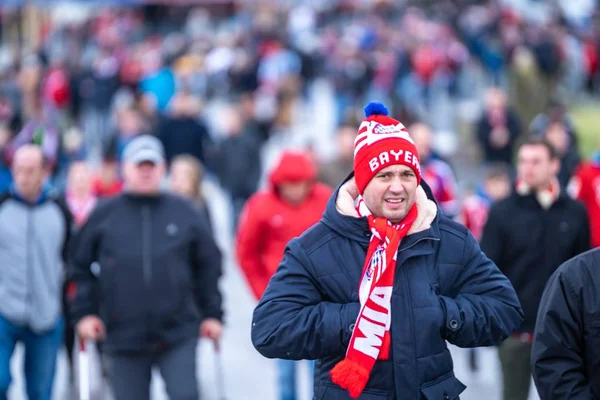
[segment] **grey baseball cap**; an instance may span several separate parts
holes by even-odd
[[[130,162],[135,164],[139,164],[143,162],[151,162],[155,164],[165,163],[164,149],[161,142],[156,137],[149,135],[142,135],[135,138],[125,147],[123,155],[123,162]]]

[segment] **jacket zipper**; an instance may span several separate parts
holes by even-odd
[[[408,282],[408,276],[405,267],[401,267],[404,287],[404,291],[407,299],[410,300],[410,290]],[[412,301],[409,306],[409,315],[412,333],[413,335],[413,342],[416,337],[414,317],[412,307]],[[419,239],[410,245],[405,248],[397,250],[398,252],[407,250],[413,247],[420,242],[426,240],[430,240],[439,241],[439,238],[431,237],[425,237]],[[416,360],[416,354],[412,346],[413,351],[412,358]]]
[[[150,211],[149,206],[146,205],[141,208],[142,218],[142,233],[143,243],[142,250],[143,254],[142,255],[143,265],[144,281],[147,288],[151,288],[152,278],[152,271],[151,248],[151,224]]]

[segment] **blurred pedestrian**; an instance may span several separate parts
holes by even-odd
[[[600,247],[600,140],[597,148],[588,161],[581,164],[577,169],[569,185],[568,189],[573,198],[577,199],[585,205],[589,216],[591,227],[592,247]]]
[[[65,196],[66,204],[73,218],[74,224],[74,230],[79,229],[85,222],[91,213],[95,208],[98,200],[92,191],[91,182],[91,176],[88,165],[85,161],[75,161],[69,167]],[[67,285],[65,281],[63,293],[63,307],[65,322],[65,332],[64,339],[71,373],[73,370],[73,355],[75,340],[75,331],[68,312]],[[73,379],[72,373],[69,378]]]
[[[158,131],[158,136],[163,144],[167,161],[169,165],[173,158],[182,154],[190,154],[197,158],[200,162],[206,165],[208,152],[212,146],[211,139],[206,126],[200,119],[201,107],[200,101],[190,93],[186,92],[179,92],[171,99],[168,111],[159,124]]]
[[[306,153],[286,151],[270,174],[270,186],[267,190],[256,193],[248,201],[242,212],[237,238],[236,250],[238,262],[246,278],[248,284],[256,300],[260,299],[271,277],[275,272],[283,256],[285,248],[290,240],[300,235],[320,219],[331,193],[331,188],[316,181],[316,167]],[[279,400],[293,400],[297,399],[296,374],[296,362],[289,360],[278,360]]]
[[[301,236],[290,241],[284,256],[254,312],[252,326],[252,340],[256,349],[266,357],[292,360],[318,359],[315,375],[315,398],[337,400],[364,398],[457,398],[466,387],[454,376],[452,359],[446,341],[464,347],[493,345],[503,341],[522,321],[522,312],[515,293],[507,279],[481,251],[477,243],[464,227],[441,214],[426,184],[422,181],[418,154],[414,143],[401,123],[387,116],[387,109],[379,103],[372,103],[365,109],[366,119],[361,125],[355,144],[354,173],[330,199],[322,219]]]
[[[470,230],[474,237],[479,241],[486,223],[490,207],[495,203],[507,197],[511,191],[511,184],[510,173],[507,167],[503,164],[497,164],[489,167],[485,173],[483,184],[476,190],[474,194],[467,196],[464,202],[462,212],[462,221],[466,227]]]
[[[355,130],[352,126],[344,125],[338,129],[336,136],[337,148],[337,153],[335,158],[329,162],[322,164],[319,169],[318,180],[332,187],[336,187],[340,185],[343,180],[350,174],[353,169],[354,141],[356,134]]]
[[[257,125],[243,116],[240,108],[234,106],[225,111],[223,118],[225,137],[218,143],[213,162],[215,166],[221,185],[230,196],[233,214],[234,230],[236,230],[241,212],[248,199],[257,191],[262,172],[261,152],[263,140],[262,136]]]
[[[516,114],[508,107],[506,95],[500,88],[491,88],[486,92],[485,106],[485,110],[483,115],[477,125],[477,140],[479,141],[483,154],[484,162],[489,163],[496,163],[500,162],[510,166],[513,164],[513,155],[517,139],[521,133],[521,128],[519,120]]]
[[[598,290],[600,286],[600,249],[594,249],[565,262],[551,277],[544,292],[538,314],[534,338],[531,363],[534,380],[541,400],[584,399],[600,399],[600,325],[597,317],[600,313],[600,296]]]
[[[91,175],[87,161],[74,161],[69,167],[67,184],[65,196],[67,205],[73,217],[76,226],[81,227],[94,209],[97,203],[97,198],[92,191],[91,180]]]
[[[67,250],[71,228],[71,217],[65,205],[42,190],[48,169],[42,149],[35,145],[24,145],[15,151],[12,168],[14,184],[0,202],[0,262],[2,269],[0,284],[0,399],[6,400],[11,380],[11,358],[17,342],[23,343],[25,350],[24,368],[27,398],[32,399],[51,400],[58,352],[62,343],[64,325],[61,308],[62,287]]]
[[[117,156],[112,154],[105,154],[100,165],[99,171],[92,179],[92,189],[95,196],[102,198],[112,197],[121,193],[123,189],[123,181],[121,178],[119,171],[119,162]]]
[[[421,123],[417,123],[410,126],[407,130],[414,141],[421,161],[422,174],[423,178],[429,185],[433,193],[435,199],[439,204],[442,211],[451,218],[457,217],[459,213],[459,208],[457,183],[454,172],[449,164],[435,155],[433,151],[434,138],[433,133],[428,125]]]
[[[558,182],[557,174],[561,165],[556,152],[547,141],[533,137],[519,147],[517,169],[518,179],[514,192],[507,198],[493,205],[490,211],[481,241],[481,248],[489,258],[494,261],[515,287],[524,311],[525,320],[518,330],[498,348],[503,377],[503,398],[507,400],[524,400],[528,399],[531,377],[530,356],[536,317],[542,294],[547,281],[561,263],[589,249],[590,245],[589,220],[583,205],[569,198]]]
[[[125,148],[123,170],[125,181],[125,192],[99,205],[74,239],[70,257],[71,265],[69,276],[70,309],[79,337],[85,340],[104,340],[103,350],[108,360],[108,373],[115,400],[146,400],[150,398],[150,383],[152,367],[158,367],[165,382],[167,393],[172,400],[198,399],[198,387],[196,376],[196,349],[198,337],[204,336],[218,342],[222,331],[222,309],[218,281],[221,271],[221,254],[214,241],[205,217],[196,208],[180,197],[161,192],[160,187],[165,171],[164,151],[158,139],[151,136],[139,136]],[[90,268],[95,261],[100,268]],[[99,282],[99,294],[94,290]]]
[[[560,161],[560,168],[557,177],[561,187],[566,188],[578,165],[580,164],[581,160],[577,149],[572,146],[571,139],[566,129],[562,123],[551,123],[544,134],[545,138],[554,148]]]
[[[210,226],[212,226],[209,208],[206,202],[206,198],[202,189],[202,184],[204,176],[204,167],[196,157],[188,154],[184,154],[175,157],[172,161],[169,172],[169,186],[171,191],[191,200],[201,211],[206,218]]]

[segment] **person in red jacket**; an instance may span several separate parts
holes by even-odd
[[[304,152],[285,151],[269,177],[270,185],[268,189],[254,194],[247,202],[241,214],[237,236],[236,250],[238,262],[256,299],[259,300],[282,259],[286,245],[293,238],[299,236],[321,218],[332,191],[330,187],[316,181],[317,169],[309,155]],[[280,400],[296,400],[295,380],[296,366],[295,361],[279,360],[279,370]]]
[[[598,149],[592,156],[589,161],[581,164],[575,172],[568,186],[568,191],[571,196],[584,204],[587,210],[590,222],[591,238],[593,248],[600,247],[600,144]]]

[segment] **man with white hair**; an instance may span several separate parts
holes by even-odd
[[[61,304],[65,260],[71,225],[71,217],[66,207],[42,189],[47,176],[45,160],[41,147],[28,143],[17,149],[14,156],[12,168],[14,183],[9,192],[0,199],[0,263],[2,270],[0,277],[0,400],[6,400],[11,381],[10,361],[17,342],[21,342],[25,348],[25,363],[24,367],[27,397],[31,400],[50,400],[52,391],[58,350],[62,344],[63,324]]]

